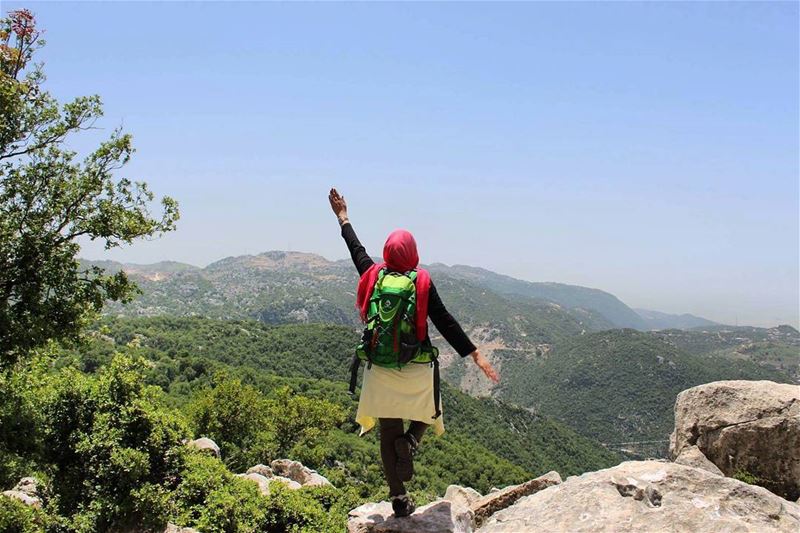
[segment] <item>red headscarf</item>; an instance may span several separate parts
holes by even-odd
[[[360,278],[357,291],[356,306],[359,310],[362,321],[366,322],[369,303],[378,275],[379,270],[384,267],[397,272],[406,272],[416,268],[417,272],[416,283],[416,311],[415,322],[417,339],[421,341],[426,338],[427,332],[428,301],[430,285],[430,275],[425,269],[417,268],[419,261],[416,243],[412,234],[405,230],[400,229],[392,232],[387,239],[383,251],[383,263],[372,265]]]

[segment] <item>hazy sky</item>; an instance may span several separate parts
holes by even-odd
[[[371,253],[378,255],[387,232],[400,226],[416,234],[423,262],[475,265],[529,280],[572,283],[609,290],[631,306],[697,314],[726,323],[769,325],[798,322],[799,200],[798,3],[558,3],[459,4],[27,3],[3,2],[3,11],[24,6],[33,9],[49,43],[41,52],[51,92],[62,100],[96,92],[105,101],[105,119],[72,146],[83,151],[120,124],[134,136],[137,153],[120,176],[146,180],[157,194],[169,194],[180,202],[182,217],[174,234],[108,254],[90,243],[83,256],[137,262],[171,259],[201,265],[229,256],[281,249],[315,252],[333,260],[348,256],[326,198],[333,184],[347,197],[354,226]]]

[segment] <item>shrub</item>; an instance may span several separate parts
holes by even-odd
[[[758,485],[762,480],[758,477],[743,469],[738,469],[731,477],[740,481],[753,485]]]
[[[94,378],[70,369],[62,370],[54,380],[44,407],[44,459],[55,466],[54,478],[57,482],[54,487],[62,514],[74,514],[76,529],[90,531],[120,527],[129,523],[144,525],[165,523],[163,498],[159,498],[157,486],[170,482],[179,467],[183,450],[181,440],[187,433],[184,421],[159,403],[160,390],[144,384],[145,360],[118,356]]]
[[[270,397],[266,397],[257,389],[221,372],[215,376],[213,387],[199,391],[189,409],[196,436],[209,436],[220,446],[225,463],[234,471],[240,471],[259,463],[269,463],[271,459],[282,457],[292,457],[316,468],[322,461],[325,454],[322,443],[325,436],[345,419],[345,410],[335,403],[294,394],[289,387],[281,387],[274,391]]]
[[[59,533],[67,531],[66,526],[55,517],[47,514],[46,510],[33,508],[15,499],[9,498],[4,496],[0,496],[0,532],[7,533]]]
[[[268,458],[277,450],[273,433],[267,431],[267,404],[263,395],[254,387],[242,384],[240,380],[232,378],[222,372],[214,376],[213,387],[203,389],[197,393],[189,408],[190,415],[195,435],[211,437],[219,446],[225,463],[233,470],[242,470],[261,462],[269,462]]]

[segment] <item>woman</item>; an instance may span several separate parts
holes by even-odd
[[[432,393],[433,381],[432,368],[426,364],[408,364],[400,370],[374,365],[365,367],[356,420],[361,426],[360,436],[373,429],[377,417],[380,425],[380,448],[384,471],[395,516],[409,516],[416,508],[407,493],[403,483],[413,477],[413,457],[426,429],[433,424],[435,435],[441,435],[444,431],[442,417],[430,414],[440,412],[441,405],[435,406]],[[359,241],[349,221],[345,199],[334,189],[330,189],[329,202],[339,221],[341,232],[360,277],[357,300],[362,320],[366,320],[366,308],[380,269],[384,267],[390,271],[401,272],[416,270],[416,328],[418,339],[430,343],[427,331],[428,316],[440,333],[462,358],[469,355],[487,376],[496,383],[500,379],[487,359],[480,353],[445,307],[425,270],[417,268],[419,260],[413,235],[401,229],[392,233],[387,240],[383,252],[384,264],[376,265]],[[404,419],[410,420],[408,431],[404,430]]]

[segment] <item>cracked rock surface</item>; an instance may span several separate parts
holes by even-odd
[[[788,384],[780,384],[769,381],[718,381],[687,389],[678,395],[675,406],[675,428],[670,440],[670,453],[673,458],[679,457],[686,449],[694,446],[727,476],[732,476],[739,472],[745,472],[759,479],[758,484],[789,500],[796,501],[800,495],[800,386]]]
[[[800,530],[800,506],[782,498],[761,487],[753,486],[697,468],[660,461],[630,461],[608,469],[577,476],[521,499],[511,506],[492,515],[477,532],[484,533],[543,531],[593,532],[598,531],[691,531],[695,533],[712,532],[796,532]]]

